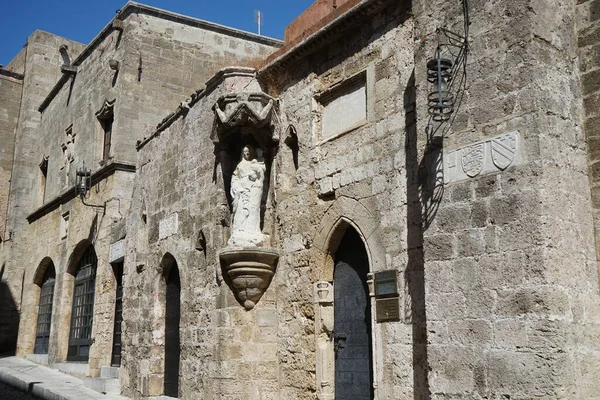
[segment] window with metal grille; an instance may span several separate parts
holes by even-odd
[[[93,246],[89,246],[82,258],[76,273],[73,300],[67,360],[72,361],[87,361],[89,357],[89,350],[92,343],[91,334],[93,318],[93,312],[97,259]]]
[[[34,354],[48,354],[49,342],[49,338],[51,326],[53,296],[55,280],[55,271],[53,265],[49,265],[46,270],[41,287],[39,303],[38,308],[38,312],[34,350]]]

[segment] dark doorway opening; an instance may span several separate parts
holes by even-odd
[[[123,288],[122,280],[123,276],[123,262],[120,262],[113,265],[113,268],[116,280],[115,314],[114,321],[112,354],[111,361],[111,366],[117,367],[121,365],[121,339],[122,333],[121,329],[122,319],[122,310]]]
[[[348,228],[342,239],[335,256],[334,279],[334,329],[335,367],[335,399],[354,400],[369,400],[374,398],[373,377],[371,311],[367,281],[369,266],[366,250],[361,238],[353,228]]]
[[[166,396],[179,397],[179,374],[180,352],[180,337],[179,333],[180,323],[180,280],[178,268],[174,258],[169,268],[165,269],[166,275],[166,289],[165,320],[165,361],[164,384],[164,393]]]

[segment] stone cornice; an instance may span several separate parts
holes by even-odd
[[[45,204],[26,217],[30,224],[57,208],[62,204],[64,204],[71,200],[77,196],[75,185],[73,185]],[[135,173],[136,169],[135,165],[119,162],[111,162],[96,171],[92,174],[92,186],[98,183],[118,171],[133,173]]]

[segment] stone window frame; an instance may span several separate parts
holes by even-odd
[[[312,100],[312,130],[314,143],[318,146],[338,138],[348,133],[358,129],[369,123],[372,115],[371,104],[373,91],[370,84],[372,75],[370,69],[364,69],[349,77],[336,82],[325,89],[315,94]],[[322,121],[325,105],[339,97],[350,92],[360,86],[364,86],[365,94],[365,118],[334,133],[327,137],[323,138]]]
[[[66,211],[61,214],[61,217],[59,231],[59,236],[60,240],[66,240],[68,236],[70,211]]]
[[[100,155],[100,159],[101,163],[106,163],[113,158],[113,153],[114,126],[115,118],[114,111],[116,100],[116,98],[112,100],[105,100],[100,110],[95,113],[97,119],[100,127],[99,131],[100,141],[102,144]],[[107,124],[109,120],[111,124]]]
[[[41,199],[41,203],[44,204],[46,193],[47,180],[48,170],[49,156],[45,155],[42,158],[41,162],[39,163],[40,175],[40,183]]]

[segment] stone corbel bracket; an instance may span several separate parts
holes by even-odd
[[[272,249],[253,247],[247,248],[229,248],[219,252],[219,259],[227,282],[239,303],[243,305],[246,310],[253,309],[269,286],[276,269],[279,257],[278,251]]]
[[[223,95],[213,106],[216,124],[211,138],[216,144],[233,130],[239,128],[253,128],[260,132],[269,131],[269,138],[264,138],[276,143],[279,142],[279,119],[275,110],[278,106],[278,100],[262,92],[256,92],[252,93],[234,93]],[[265,130],[266,126],[272,129]]]

